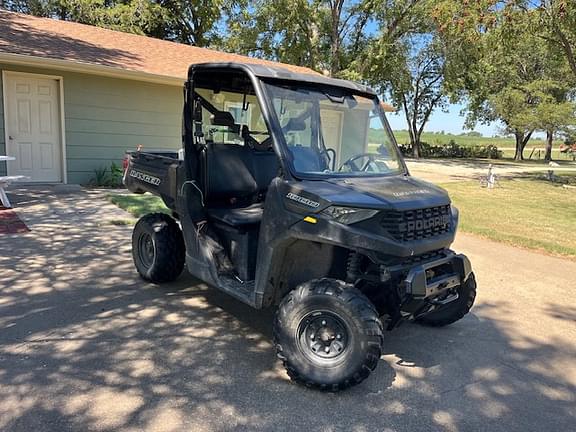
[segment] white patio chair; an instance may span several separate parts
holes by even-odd
[[[20,175],[18,176],[0,176],[0,200],[5,208],[12,208],[11,204],[5,191],[5,188],[13,182],[23,181],[29,179],[29,177]]]

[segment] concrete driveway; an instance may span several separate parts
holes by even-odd
[[[455,247],[470,256],[480,285],[477,303],[470,316],[449,328],[431,329],[409,324],[386,335],[385,353],[375,373],[361,385],[340,394],[325,394],[292,384],[275,358],[271,341],[271,311],[257,312],[184,275],[177,283],[159,287],[144,283],[136,275],[130,258],[130,226],[113,225],[128,215],[103,201],[97,192],[79,192],[63,195],[31,190],[15,193],[19,214],[31,229],[31,233],[0,236],[0,431],[199,431],[203,430],[402,431],[518,431],[573,430],[576,423],[576,263],[461,235]]]

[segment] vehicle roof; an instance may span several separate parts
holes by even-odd
[[[224,69],[228,68],[241,70],[258,78],[282,80],[283,81],[291,81],[338,87],[349,89],[361,93],[372,96],[376,96],[376,93],[369,87],[355,82],[327,77],[318,73],[300,73],[289,70],[281,66],[272,66],[257,64],[220,62],[212,63],[204,63],[194,64],[189,67],[188,74],[189,80],[194,70],[209,69],[213,68]]]

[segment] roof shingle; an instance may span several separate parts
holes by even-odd
[[[192,64],[210,62],[229,62],[252,63],[277,66],[281,65],[294,72],[307,73],[316,73],[310,69],[303,67],[278,63],[209,49],[196,47],[133,34],[119,32],[87,25],[27,15],[0,10],[0,53],[16,54],[34,57],[68,61],[73,63],[106,66],[117,69],[182,79],[186,78],[188,66]]]

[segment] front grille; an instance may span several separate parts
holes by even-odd
[[[404,267],[411,268],[417,265],[431,261],[441,259],[447,257],[447,252],[444,248],[439,250],[433,251],[419,255],[408,257],[401,260],[397,265]]]
[[[382,226],[396,241],[407,242],[435,237],[449,232],[451,228],[451,212],[450,205],[441,206],[414,210],[402,211],[398,211],[390,210],[381,212],[381,217],[380,222]]]

